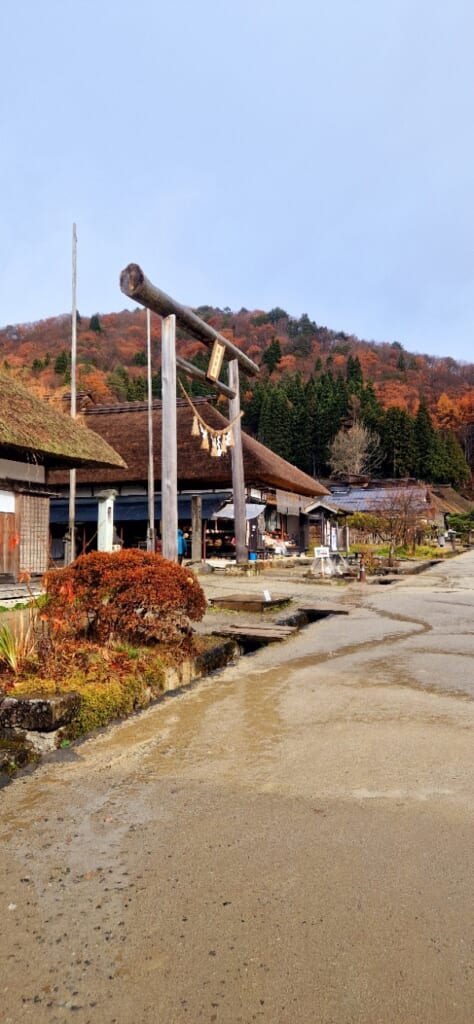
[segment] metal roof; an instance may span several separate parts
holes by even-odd
[[[349,513],[359,512],[376,513],[393,503],[410,501],[414,509],[427,511],[430,506],[429,497],[425,486],[415,485],[408,486],[372,487],[350,487],[332,489],[331,493],[339,508]]]

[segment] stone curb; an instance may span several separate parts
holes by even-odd
[[[24,697],[16,698],[10,694],[0,699],[0,777],[3,783],[25,765],[37,764],[43,756],[58,749],[64,736],[64,726],[74,720],[80,708],[80,694],[73,692],[47,697]],[[176,668],[169,668],[166,672],[162,694],[183,689],[199,679],[210,675],[241,655],[238,645],[234,640],[223,640],[210,650],[184,662]],[[162,699],[162,695],[155,697],[150,687],[148,698],[140,707],[141,711]]]

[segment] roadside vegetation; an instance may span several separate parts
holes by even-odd
[[[81,695],[80,715],[63,731],[63,739],[72,739],[145,706],[162,692],[167,669],[176,667],[206,650],[211,641],[193,634],[191,622],[201,620],[206,608],[204,592],[193,572],[155,554],[130,549],[110,554],[95,552],[81,556],[69,566],[46,573],[44,595],[24,608],[5,614],[6,620],[0,628],[0,691],[14,696],[45,697],[73,691]]]

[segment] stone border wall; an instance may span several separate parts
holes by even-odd
[[[0,778],[11,778],[19,768],[39,762],[43,756],[59,748],[64,737],[64,728],[77,717],[81,702],[80,693],[68,692],[48,697],[41,696],[17,697],[10,693],[0,698]],[[185,688],[198,679],[209,675],[226,665],[240,655],[239,645],[231,639],[216,644],[212,649],[184,662],[179,666],[167,669],[162,693],[168,693]],[[159,701],[150,688],[147,706]]]

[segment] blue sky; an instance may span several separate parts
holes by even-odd
[[[83,316],[131,307],[119,288],[119,273],[130,261],[139,263],[149,278],[183,304],[258,309],[282,306],[294,317],[306,313],[318,323],[374,341],[400,341],[407,350],[474,361],[474,207],[472,202],[474,179],[474,4],[468,0],[366,0],[168,0],[18,0],[0,12],[2,161],[0,167],[0,325],[28,322],[71,311],[71,241],[73,221],[77,223],[78,249],[77,307]]]

